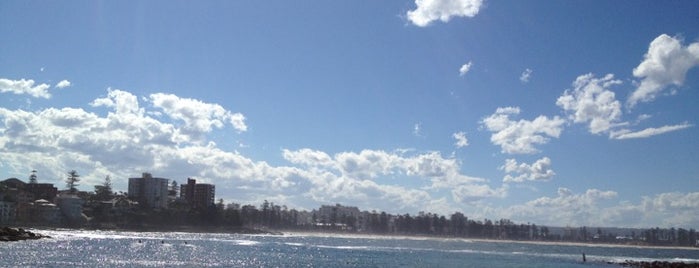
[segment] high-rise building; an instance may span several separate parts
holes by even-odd
[[[187,178],[187,184],[182,184],[180,190],[180,197],[190,204],[191,207],[196,208],[205,208],[210,206],[214,204],[215,200],[215,186],[211,184],[197,184],[195,179]]]
[[[150,208],[161,209],[167,208],[168,202],[168,179],[152,177],[151,173],[143,173],[141,178],[129,178],[128,189],[128,195],[130,199],[137,201],[142,205]]]

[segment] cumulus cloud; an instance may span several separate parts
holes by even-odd
[[[248,202],[277,199],[299,208],[315,207],[320,203],[347,203],[370,209],[393,211],[417,211],[433,205],[437,193],[459,188],[458,199],[444,199],[452,204],[460,200],[477,200],[497,196],[505,190],[489,188],[486,180],[465,175],[458,160],[444,157],[438,152],[417,153],[409,150],[390,152],[379,150],[363,150],[359,152],[342,152],[331,155],[325,152],[311,149],[283,150],[281,154],[288,164],[275,166],[263,161],[255,161],[237,152],[225,150],[207,138],[207,130],[220,127],[237,129],[234,124],[229,124],[233,113],[214,105],[172,95],[154,94],[147,98],[139,98],[125,90],[109,89],[107,95],[93,100],[90,104],[92,108],[106,108],[106,115],[79,108],[49,108],[32,112],[0,108],[0,164],[12,174],[24,174],[27,170],[36,169],[50,182],[60,185],[65,171],[75,169],[82,175],[84,188],[99,184],[106,175],[112,176],[115,189],[126,189],[126,178],[145,172],[180,181],[188,177],[217,184],[217,196]],[[203,139],[194,139],[186,133],[193,129],[204,134]],[[182,105],[203,109],[202,113],[185,110]],[[412,186],[405,186],[403,180],[408,180]],[[163,116],[153,116],[158,110]]]
[[[406,15],[409,21],[415,25],[421,27],[429,26],[433,21],[440,20],[446,23],[453,17],[473,17],[478,14],[482,6],[482,0],[415,0],[416,8],[417,9],[408,11]]]
[[[639,102],[648,102],[654,100],[667,86],[672,85],[679,86],[683,85],[688,70],[699,65],[699,42],[692,43],[687,46],[683,46],[682,40],[663,34],[656,38],[651,42],[647,53],[645,54],[644,59],[633,71],[634,76],[642,79],[638,87],[631,95],[628,100],[628,105],[632,107]]]
[[[556,174],[551,168],[551,159],[547,157],[544,157],[531,164],[519,163],[514,159],[507,159],[504,165],[499,168],[508,174],[503,178],[503,182],[513,182],[536,181],[548,181]]]
[[[408,206],[418,208],[427,204],[432,197],[429,191],[438,191],[444,189],[451,189],[453,201],[458,203],[475,201],[493,197],[498,198],[506,195],[507,188],[499,188],[495,189],[488,185],[485,179],[467,176],[461,173],[459,162],[452,158],[443,158],[440,153],[434,152],[412,155],[406,155],[406,151],[389,152],[378,150],[363,150],[359,153],[353,152],[343,152],[331,156],[323,152],[309,149],[301,149],[296,151],[284,150],[283,155],[286,160],[309,168],[314,172],[325,174],[318,184],[319,188],[312,190],[313,196],[320,199],[322,195],[318,189],[332,189],[350,194],[342,198],[355,197],[353,203],[364,202],[364,200],[377,200],[375,197],[392,200],[401,200],[400,206],[404,207]],[[409,178],[417,179],[417,184],[422,186],[420,190],[406,188],[393,184],[377,184],[376,180],[387,177]],[[336,193],[333,197],[341,197]]]
[[[65,88],[71,86],[71,82],[67,80],[62,80],[56,84],[55,87],[58,88]]]
[[[668,125],[660,127],[654,127],[648,128],[638,131],[633,131],[626,129],[624,129],[610,133],[610,137],[614,139],[620,139],[618,140],[627,139],[646,138],[667,133],[684,129],[694,126],[684,121],[684,123],[675,125]]]
[[[99,98],[94,100],[90,103],[91,106],[96,107],[104,106],[106,107],[113,108],[117,115],[127,115],[131,114],[139,117],[143,116],[144,110],[141,108],[139,106],[138,98],[134,95],[129,92],[117,89],[113,90],[112,89],[108,89],[107,97],[103,98]]]
[[[96,99],[89,104],[94,107],[105,107],[111,110],[105,117],[77,108],[49,108],[33,112],[0,108],[0,116],[3,120],[0,126],[0,141],[3,164],[15,170],[45,166],[49,163],[54,163],[49,172],[73,169],[91,170],[85,179],[98,170],[102,173],[109,171],[129,177],[144,171],[161,172],[173,172],[168,174],[191,174],[197,176],[214,173],[219,177],[241,177],[244,172],[233,174],[222,170],[230,170],[237,166],[242,166],[246,161],[239,155],[218,150],[210,144],[200,145],[182,135],[183,129],[168,122],[163,122],[146,115],[145,109],[141,108],[137,97],[127,91],[110,89],[106,97]],[[28,152],[33,152],[32,157],[28,157]],[[60,178],[61,174],[52,174]]]
[[[195,99],[181,98],[172,94],[157,93],[150,95],[150,99],[155,107],[162,109],[165,114],[174,119],[183,121],[185,125],[183,129],[197,133],[205,133],[209,132],[214,128],[222,128],[225,123],[230,123],[237,131],[242,132],[246,131],[247,127],[244,121],[245,117],[239,113],[233,113],[225,109],[221,105],[206,103]]]
[[[651,196],[643,196],[637,201],[622,200],[617,202],[618,194],[614,191],[607,191],[596,189],[589,189],[582,193],[576,193],[570,189],[561,187],[553,198],[545,196],[528,201],[522,204],[501,208],[482,208],[498,216],[522,222],[535,222],[539,224],[553,226],[610,226],[644,228],[659,227],[668,228],[672,227],[695,228],[699,225],[699,192],[691,192],[683,193],[679,192],[661,193]]]
[[[472,66],[472,62],[470,60],[468,63],[464,64],[460,67],[459,72],[460,76],[463,76],[469,72]]]
[[[453,137],[456,141],[454,145],[458,148],[462,148],[468,146],[469,144],[468,140],[465,133],[463,132],[457,132],[452,135]]]
[[[522,83],[528,83],[530,78],[533,71],[531,69],[527,68],[522,73],[519,78]]]
[[[615,80],[613,75],[609,74],[602,78],[597,78],[592,74],[580,75],[574,82],[572,89],[568,89],[557,100],[556,104],[569,114],[569,118],[576,123],[589,123],[588,126],[590,133],[597,134],[607,132],[618,124],[622,115],[620,102],[616,100],[615,95],[609,88],[614,85],[621,84],[621,81]]]
[[[51,87],[47,84],[43,83],[35,86],[35,81],[30,79],[28,80],[24,79],[16,80],[12,80],[4,78],[0,78],[0,92],[3,93],[9,92],[17,95],[26,94],[36,98],[43,98],[48,99],[52,96],[47,90]]]
[[[539,116],[532,121],[524,120],[515,121],[509,117],[517,115],[520,113],[519,107],[502,107],[497,109],[495,113],[483,119],[481,123],[487,130],[493,133],[490,140],[493,144],[501,146],[501,152],[511,154],[529,154],[539,152],[533,145],[540,144],[546,144],[551,137],[558,138],[563,129],[563,125],[565,121],[557,116],[550,118],[543,116]]]
[[[672,227],[682,226],[687,227],[694,227],[699,226],[699,192],[682,193],[678,192],[673,192],[669,193],[661,193],[651,197],[643,197],[642,203],[636,207],[643,213],[643,222],[647,222],[656,223],[661,226]]]
[[[585,193],[576,194],[571,189],[560,187],[556,197],[541,197],[527,202],[521,205],[515,205],[503,210],[504,216],[522,221],[528,221],[537,222],[537,224],[554,225],[559,225],[564,224],[574,226],[600,226],[599,215],[604,211],[600,204],[602,201],[609,200],[617,197],[617,193],[613,191],[604,191],[596,189],[588,189]]]

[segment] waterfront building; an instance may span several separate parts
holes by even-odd
[[[2,185],[4,189],[4,193],[5,197],[15,203],[14,210],[14,216],[17,221],[22,222],[29,221],[31,214],[29,210],[30,208],[30,203],[34,201],[35,199],[33,194],[25,190],[26,183],[16,178],[10,178],[3,181],[0,181],[0,185]]]
[[[38,199],[44,199],[50,201],[54,200],[58,192],[57,188],[53,184],[47,183],[29,183],[24,186],[24,190],[29,193],[33,194],[35,200]]]
[[[61,194],[56,199],[56,203],[64,217],[68,220],[69,223],[82,223],[85,218],[82,211],[83,205],[85,202],[84,200],[75,195],[69,194]]]
[[[43,199],[39,199],[31,203],[28,209],[31,215],[30,220],[35,223],[38,223],[48,225],[57,225],[61,223],[61,210],[54,204],[48,201]]]
[[[166,209],[168,204],[168,179],[154,177],[149,173],[143,173],[141,178],[129,178],[128,187],[128,197],[133,200],[139,202],[139,205],[155,209]]]
[[[192,208],[205,208],[214,205],[215,199],[215,186],[212,184],[206,184],[196,183],[196,180],[189,178],[187,180],[187,184],[182,184],[180,191],[180,197],[186,201]]]
[[[16,212],[15,203],[13,202],[4,201],[0,199],[0,224],[9,224],[14,222],[16,217],[15,212]]]

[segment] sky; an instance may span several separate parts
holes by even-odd
[[[430,212],[448,215],[458,211],[475,220],[508,218],[516,222],[561,226],[675,227],[699,229],[699,57],[699,1],[500,1],[478,0],[310,1],[9,1],[0,2],[0,178],[27,179],[34,169],[40,181],[64,189],[68,170],[76,170],[81,176],[79,190],[91,191],[109,175],[116,191],[127,191],[127,179],[146,172],[183,183],[189,178],[216,185],[216,198],[229,202],[258,205],[265,200],[297,209],[313,209],[325,204],[340,204],[397,214]]]

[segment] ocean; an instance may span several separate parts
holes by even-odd
[[[52,237],[48,239],[0,243],[0,267],[621,267],[606,262],[627,260],[648,261],[658,260],[670,261],[699,262],[699,249],[625,247],[590,245],[532,243],[457,239],[311,234],[259,235],[208,233],[100,231],[74,230],[31,230]],[[587,263],[582,262],[582,253],[586,254]]]

